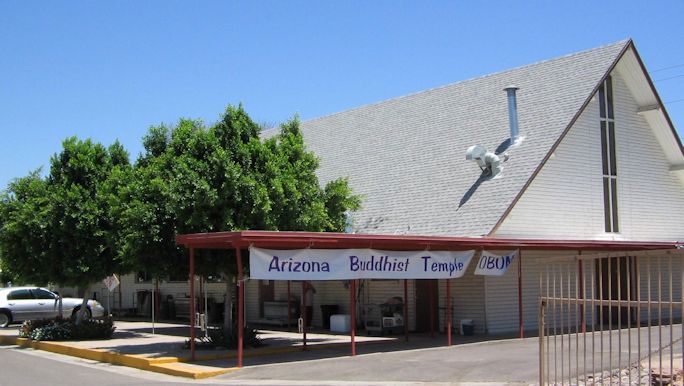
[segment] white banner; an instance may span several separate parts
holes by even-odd
[[[362,279],[445,279],[462,277],[475,251],[387,251],[368,249],[310,249],[288,250],[272,250],[250,247],[250,277],[255,279],[272,280],[339,280]]]
[[[507,272],[508,268],[518,253],[518,249],[502,255],[497,255],[487,251],[483,251],[481,256],[478,261],[475,272],[476,275],[501,276]]]

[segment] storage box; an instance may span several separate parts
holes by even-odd
[[[396,326],[396,322],[394,317],[383,317],[382,320],[383,328],[389,328],[394,327]]]
[[[351,324],[350,315],[346,314],[336,314],[330,316],[330,332],[340,332],[345,333],[350,332],[351,328]]]
[[[472,319],[462,319],[460,322],[460,334],[468,336],[473,334],[474,330],[474,326],[473,321]]]

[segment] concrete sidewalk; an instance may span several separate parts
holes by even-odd
[[[190,363],[190,350],[186,348],[190,327],[181,324],[155,323],[154,330],[150,322],[135,322],[117,321],[113,339],[104,340],[57,342],[38,342],[18,337],[19,326],[0,329],[0,344],[21,346],[120,365],[172,375],[197,379],[206,378],[239,370],[236,364],[237,351],[218,348],[204,348],[198,344],[194,363]],[[265,346],[257,348],[244,348],[244,358],[280,355],[303,350],[302,334],[284,331],[259,330],[259,337]],[[312,332],[307,334],[307,351],[312,351],[339,346],[349,347],[350,339],[348,335]],[[359,336],[356,340],[359,345],[397,340],[397,337],[369,337]],[[203,336],[201,331],[197,331],[197,336]]]

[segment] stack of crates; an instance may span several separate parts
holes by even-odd
[[[387,303],[379,304],[369,304],[364,307],[365,319],[365,329],[369,335],[377,333],[382,335],[389,334],[399,334],[403,332],[404,328],[403,303],[402,298],[398,297],[388,299]]]

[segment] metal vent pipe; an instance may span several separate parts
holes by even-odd
[[[508,108],[510,131],[511,145],[517,143],[519,138],[519,134],[517,112],[517,107],[516,92],[518,89],[518,87],[512,85],[503,89],[507,92],[508,100]]]

